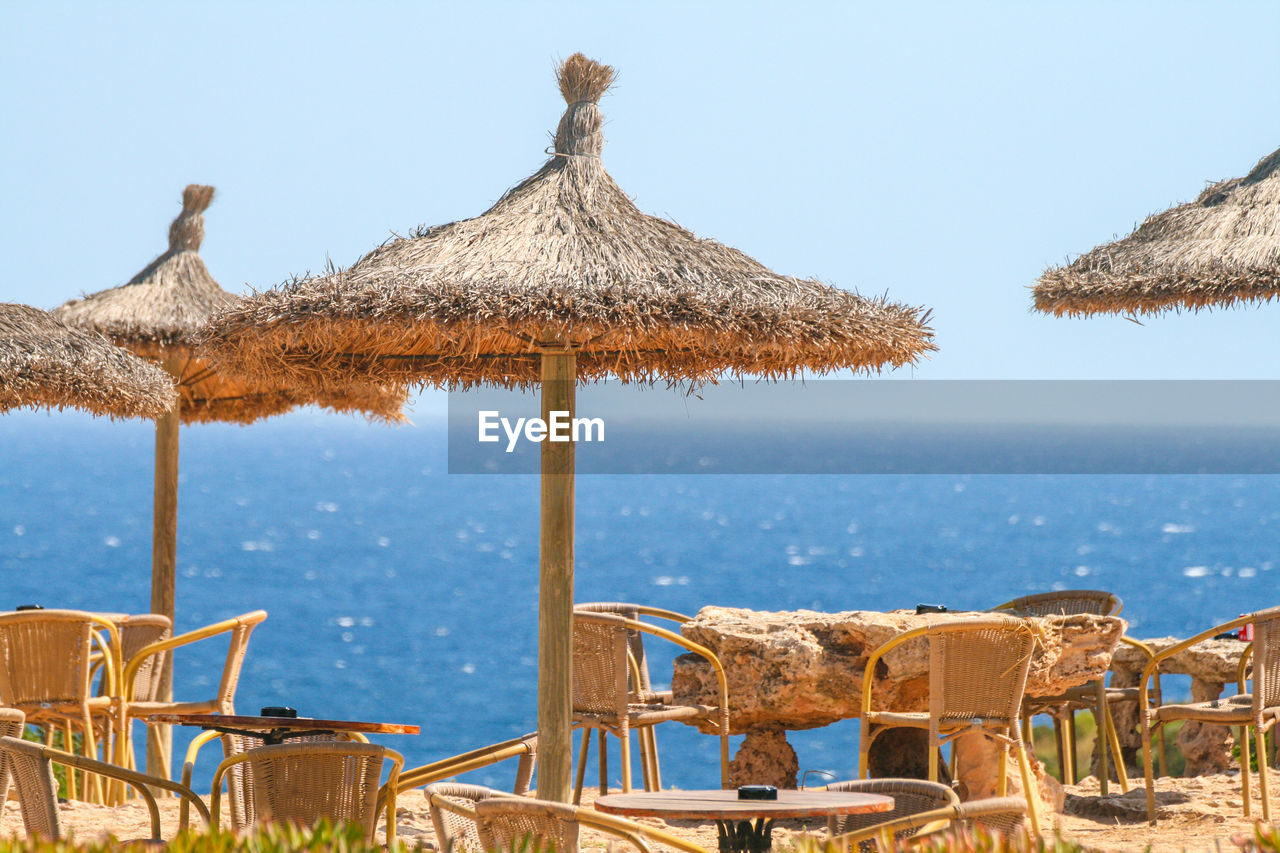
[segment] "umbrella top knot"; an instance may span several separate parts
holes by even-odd
[[[214,187],[210,186],[192,184],[185,188],[183,194],[183,210],[171,225],[169,232],[169,247],[172,252],[184,250],[197,251],[200,247],[204,236],[203,213],[209,206],[214,196]]]
[[[557,70],[557,79],[560,90],[568,105],[557,129],[554,150],[557,155],[566,156],[582,155],[599,157],[603,149],[602,118],[598,105],[599,98],[607,91],[615,78],[615,69],[590,59],[579,53],[575,53],[563,62]]]

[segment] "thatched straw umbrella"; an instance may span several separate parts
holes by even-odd
[[[543,419],[552,411],[573,414],[575,381],[613,376],[629,381],[705,381],[726,373],[778,377],[843,368],[875,369],[912,363],[935,347],[923,312],[821,284],[779,275],[740,252],[640,212],[602,167],[602,116],[597,103],[614,78],[614,70],[576,53],[558,69],[559,87],[568,104],[555,136],[554,154],[537,172],[511,189],[483,215],[390,240],[345,270],[294,282],[245,300],[210,323],[210,356],[257,375],[290,377],[301,384],[371,378],[458,388],[482,383],[542,388]],[[572,443],[542,443],[539,653],[540,796],[564,801],[570,794],[570,633],[573,587],[574,456]]]
[[[1226,306],[1249,301],[1268,301],[1280,295],[1280,148],[1262,159],[1247,176],[1209,185],[1195,200],[1150,217],[1128,237],[1096,247],[1066,266],[1047,269],[1034,287],[1034,303],[1037,310],[1057,315],[1084,316],[1100,313],[1153,314],[1168,310]]]
[[[40,309],[19,304],[0,303],[0,412],[23,407],[82,408],[96,415],[155,418],[171,409],[176,399],[172,381],[163,371],[125,351],[96,334],[72,328]]]
[[[213,199],[214,187],[192,184],[184,189],[182,210],[169,228],[169,248],[125,284],[69,301],[52,312],[66,322],[105,334],[120,346],[159,364],[178,384],[179,404],[156,421],[151,611],[174,618],[175,609],[179,423],[231,422],[245,424],[313,402],[338,411],[355,411],[390,421],[399,421],[407,393],[404,389],[367,384],[347,388],[338,384],[303,390],[217,370],[193,354],[196,336],[212,314],[235,303],[237,297],[221,288],[209,273],[198,252],[204,236],[203,214]]]

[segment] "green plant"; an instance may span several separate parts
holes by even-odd
[[[920,839],[903,839],[893,844],[892,851],[912,851],[916,853],[1090,853],[1090,849],[1078,843],[1055,836],[1048,838],[1031,839],[1025,831],[1005,836],[990,832],[980,827],[972,830],[957,827],[945,832],[935,833]],[[805,838],[777,849],[787,853],[843,853],[828,842]],[[1265,849],[1265,853],[1273,853],[1272,849]]]
[[[239,836],[225,831],[205,831],[189,830],[178,835],[167,846],[169,853],[383,853],[387,848],[378,843],[365,841],[360,826],[350,824],[333,825],[324,820],[308,828],[285,824],[266,825]],[[132,853],[154,853],[155,846],[142,841],[126,842],[111,838],[102,841],[80,842],[69,840],[55,842],[39,839],[0,838],[0,853]],[[389,853],[409,853],[426,849],[421,844],[411,845],[399,841]]]
[[[1077,776],[1082,777],[1088,775],[1096,736],[1096,725],[1092,714],[1086,711],[1076,715]],[[1055,735],[1051,725],[1040,725],[1033,728],[1033,747],[1036,757],[1050,774],[1060,778]],[[1177,743],[1177,736],[1185,721],[1178,720],[1163,727],[1169,766],[1168,773],[1173,776],[1181,776],[1185,769],[1185,757]],[[1140,746],[1130,768],[1139,770],[1137,778],[1141,781],[1141,768],[1142,756]],[[1158,740],[1152,747],[1158,749]]]
[[[79,733],[73,734],[70,747],[67,746],[65,731],[54,729],[51,745],[55,748],[78,753],[83,753],[83,735]],[[63,765],[54,765],[54,773],[57,784],[57,795],[61,798],[67,798],[66,769]],[[43,731],[39,727],[29,725],[24,728],[22,736],[24,740],[42,744],[46,742]]]

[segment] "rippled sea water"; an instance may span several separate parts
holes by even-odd
[[[417,723],[422,736],[383,738],[413,766],[535,729],[538,488],[532,476],[447,476],[442,423],[393,428],[306,412],[248,427],[198,426],[182,429],[178,625],[180,631],[259,607],[271,613],[252,641],[236,704],[247,713],[266,705],[292,705],[306,715]],[[578,478],[577,600],[633,600],[691,613],[706,604],[766,609],[895,609],[926,602],[977,610],[1028,592],[1076,586],[1118,592],[1135,635],[1186,634],[1280,599],[1280,478],[1260,476],[598,476]],[[0,418],[0,551],[5,603],[140,612],[149,601],[152,435],[149,424],[97,421],[70,414],[17,413]],[[716,740],[673,723],[660,729],[665,783],[704,787],[716,778]],[[856,727],[849,722],[792,736],[802,767],[851,776],[856,762]],[[199,696],[215,687],[224,649],[193,647],[178,662],[179,695]],[[471,774],[472,781],[510,784],[506,770]],[[671,669],[656,660],[655,681]]]

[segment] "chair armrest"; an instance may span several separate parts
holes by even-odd
[[[932,627],[927,625],[910,630],[898,635],[873,650],[865,663],[862,687],[860,716],[864,717],[870,712],[876,665],[885,654],[899,646],[909,641],[925,635]]]
[[[431,807],[450,812],[464,818],[474,821],[478,818],[474,808],[452,799],[433,792],[427,792],[427,801]]]
[[[203,745],[220,737],[221,733],[214,731],[203,731],[196,736],[189,745],[184,760],[181,776],[181,784],[189,788],[191,787],[193,771],[198,752]],[[180,825],[186,827],[189,817],[189,806],[185,798],[180,805]],[[206,822],[209,817],[206,813]]]
[[[891,840],[896,833],[921,828],[922,833],[933,832],[947,828],[956,817],[960,806],[949,805],[942,807],[898,818],[858,829],[832,837],[827,843],[829,849],[844,851],[863,842],[882,838]]]
[[[635,609],[639,615],[662,619],[682,624],[691,621],[692,617],[678,612],[649,606],[640,605]]]
[[[204,803],[188,786],[93,759],[42,746],[40,751],[51,761],[125,782],[135,789],[143,798],[150,813],[153,839],[160,839],[160,825],[158,808],[155,799],[148,786],[161,788],[178,794],[185,803],[193,803],[208,826],[210,819],[210,814]],[[187,824],[184,818],[180,823],[180,829],[185,829]]]
[[[398,774],[394,792],[398,794],[411,789],[431,784],[514,757],[535,758],[537,749],[537,733],[531,733],[524,736],[484,747],[407,770],[403,770]],[[378,794],[378,804],[380,809],[389,790],[385,784]],[[574,724],[573,731],[581,728],[581,724]]]
[[[137,651],[123,667],[123,688],[121,693],[127,701],[132,701],[137,673],[147,658],[153,655],[232,631],[241,627],[259,624],[267,618],[267,611],[257,610],[230,619],[215,623],[145,646]]]

